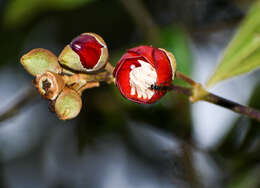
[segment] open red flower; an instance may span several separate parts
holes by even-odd
[[[159,49],[154,47],[148,46],[138,46],[140,47],[133,48],[127,51],[122,57],[117,64],[113,73],[115,78],[115,82],[121,94],[126,98],[134,102],[148,104],[156,102],[159,99],[166,93],[167,90],[155,89],[161,87],[166,87],[170,85],[172,80],[173,80],[176,68],[176,62],[174,56],[169,52],[163,49]]]

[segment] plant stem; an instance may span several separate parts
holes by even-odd
[[[84,90],[96,87],[99,87],[100,85],[100,83],[98,82],[88,82],[88,83],[84,85],[84,86],[77,90],[77,91],[81,96]]]
[[[208,94],[203,100],[229,109],[235,112],[246,115],[251,118],[258,120],[260,123],[260,111],[257,110],[253,108],[245,106],[242,105],[224,98],[211,93]]]
[[[255,119],[260,122],[260,111],[257,110],[253,108],[242,105],[224,98],[208,92],[208,94],[199,100],[201,100],[206,101],[216,105],[221,106],[230,110],[234,111],[234,112],[242,114],[254,119]],[[178,93],[183,94],[187,96],[192,97],[193,95],[193,88],[188,88],[176,85],[171,85],[169,88],[169,90],[174,91]]]
[[[108,61],[105,67],[105,70],[112,75],[113,75],[113,72],[115,67],[109,62]]]
[[[100,72],[102,73],[92,74],[85,74],[83,73],[75,74],[71,76],[64,75],[63,78],[66,84],[67,85],[71,85],[79,83],[83,83],[83,85],[88,82],[105,82],[109,83],[109,84],[113,82],[113,75],[109,72]]]
[[[196,82],[187,76],[182,73],[178,71],[176,71],[176,74],[175,74],[177,78],[178,78],[188,83],[189,85],[194,86],[198,83]]]
[[[170,90],[174,91],[181,94],[188,96],[192,96],[192,88],[188,88],[181,86],[175,85],[171,85],[169,89]]]

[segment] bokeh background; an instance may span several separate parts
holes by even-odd
[[[58,55],[64,47],[76,36],[84,32],[96,32],[104,38],[109,48],[111,63],[115,65],[125,50],[140,44],[152,45],[165,48],[176,55],[178,70],[204,84],[213,72],[224,49],[238,28],[253,0],[104,0],[0,0],[0,7],[0,130],[0,188],[7,188],[166,188],[206,187],[253,188],[260,187],[260,128],[259,123],[212,104],[201,102],[190,104],[185,96],[169,92],[162,100],[152,105],[143,105],[131,103],[122,97],[114,85],[107,85],[86,91],[83,96],[83,109],[78,117],[69,121],[61,121],[48,110],[48,102],[43,100],[35,91],[31,84],[32,78],[19,63],[20,56],[34,48],[46,48]],[[255,72],[223,82],[210,90],[214,93],[243,104],[248,104],[260,110],[260,71]]]

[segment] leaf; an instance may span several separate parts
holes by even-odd
[[[51,7],[56,10],[68,10],[76,8],[81,6],[89,2],[94,1],[92,0],[48,0],[44,2],[47,2],[48,6]]]
[[[218,67],[214,74],[211,77],[207,83],[207,87],[211,86],[221,81],[243,74],[247,73],[256,69],[260,67],[260,0],[257,0],[255,4],[254,4],[246,17],[241,24],[241,25],[236,34],[228,46],[225,51]]]
[[[250,119],[250,131],[249,129],[247,144],[251,146],[258,146],[259,151],[260,149],[260,130],[259,122],[253,119]],[[260,108],[260,81],[256,86],[251,97],[249,104],[249,106],[259,110]]]
[[[238,158],[241,157],[241,158],[245,156],[245,155],[250,156],[250,160],[254,157],[255,153],[254,152],[258,150],[260,150],[260,139],[259,141],[260,133],[260,129],[259,122],[253,119],[248,119],[250,118],[240,116],[235,122],[227,133],[222,139],[221,142],[218,146],[218,153],[224,156],[234,157]],[[249,102],[249,106],[256,109],[260,109],[260,81],[256,86],[253,92]]]
[[[8,27],[11,27],[20,25],[29,21],[39,14],[48,10],[68,10],[76,8],[89,2],[94,1],[92,0],[9,0],[4,13],[4,25]]]
[[[260,173],[259,167],[254,167],[256,168],[253,168],[240,172],[238,176],[232,177],[232,178],[229,184],[228,182],[227,188],[244,188],[246,187],[255,188],[259,187],[260,183],[259,176],[259,171]]]
[[[176,59],[177,66],[177,70],[189,76],[191,75],[192,61],[191,55],[191,51],[189,47],[188,38],[188,36],[184,30],[180,27],[174,26],[176,27],[170,27],[164,28],[161,32],[163,47],[168,51],[173,53]],[[186,85],[186,83],[180,80],[174,80],[174,84],[175,83],[183,85]]]

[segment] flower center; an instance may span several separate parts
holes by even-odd
[[[151,85],[153,85],[156,83],[157,79],[157,74],[154,68],[148,63],[144,61],[140,60],[137,61],[142,65],[138,67],[135,67],[135,65],[131,65],[130,67],[132,70],[129,75],[130,79],[131,93],[131,95],[136,95],[137,92],[137,98],[150,99],[151,99],[155,92],[149,88],[151,88]]]

